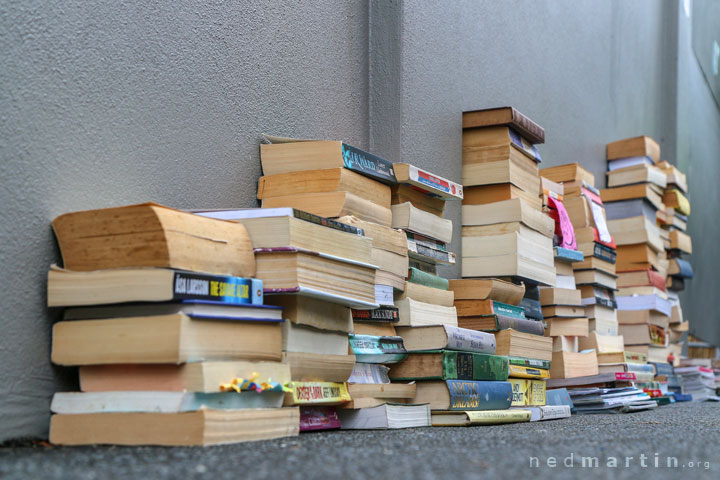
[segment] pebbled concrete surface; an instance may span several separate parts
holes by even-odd
[[[636,478],[640,475],[655,480],[667,478],[720,478],[720,403],[666,405],[654,411],[631,414],[574,416],[567,420],[498,426],[463,428],[429,428],[394,431],[344,431],[305,434],[295,438],[206,448],[108,447],[13,447],[0,449],[0,479],[38,478],[51,479],[189,478],[196,479],[278,478],[297,479],[328,478],[422,479],[445,478],[554,478]],[[599,468],[581,467],[581,456],[598,456]],[[678,468],[666,468],[666,456],[677,457]],[[616,469],[605,466],[611,456],[619,460]],[[547,466],[548,456],[557,458],[557,466],[553,468]],[[572,453],[574,467],[564,467],[563,463]],[[539,467],[530,467],[530,457],[538,457]],[[640,454],[646,455],[646,468],[641,467]],[[653,466],[656,452],[660,467]],[[626,467],[626,457],[633,457]]]

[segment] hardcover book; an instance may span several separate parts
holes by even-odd
[[[533,143],[540,144],[544,143],[545,137],[544,129],[539,125],[513,107],[507,106],[495,108],[470,111],[463,112],[463,129],[504,125],[508,125],[515,129],[526,138]]]
[[[393,337],[385,336],[363,335],[349,334],[349,341],[352,352],[355,356],[358,363],[374,363],[385,364],[401,362],[407,358],[407,352],[403,345],[403,338],[398,336]]]
[[[305,406],[300,406],[299,432],[338,429],[342,426],[335,408],[331,407]]]
[[[506,380],[508,375],[508,361],[506,357],[479,353],[453,351],[448,350],[414,353],[409,354],[406,360],[392,366],[389,375],[392,380],[449,380],[453,379],[468,380]]]
[[[506,381],[445,380],[447,381],[427,381],[418,383],[416,396],[414,401],[418,403],[429,403],[431,410],[505,410],[510,407],[512,400],[512,388],[510,383]]]
[[[495,354],[495,337],[490,333],[445,325],[432,326],[398,327],[396,333],[403,338],[405,347],[409,351],[446,350],[453,350],[491,354]]]
[[[462,200],[463,196],[463,186],[414,166],[406,163],[396,163],[393,167],[395,171],[395,175],[398,183],[410,185],[419,190],[431,196],[442,198],[448,200]]]

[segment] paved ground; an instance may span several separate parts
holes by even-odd
[[[575,416],[566,420],[487,427],[418,429],[398,431],[337,432],[305,434],[297,438],[207,448],[93,447],[0,447],[0,478],[85,479],[118,479],[122,478],[159,479],[192,478],[233,479],[355,479],[509,478],[525,480],[579,478],[650,478],[654,480],[669,478],[720,478],[720,403],[690,403],[661,407],[654,411],[629,414]],[[599,467],[582,467],[582,456],[598,458]],[[678,467],[667,468],[667,457],[676,457]],[[547,463],[554,456],[558,465],[551,469]],[[607,467],[612,458],[617,459],[617,467]],[[641,455],[646,456],[643,469]]]

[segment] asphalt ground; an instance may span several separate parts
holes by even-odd
[[[694,479],[705,478],[720,479],[720,403],[684,403],[660,407],[652,411],[624,414],[579,415],[563,420],[508,425],[459,428],[426,428],[389,431],[343,431],[308,433],[298,437],[251,443],[199,448],[127,447],[93,447],[7,446],[0,449],[0,479],[180,479],[376,479],[495,478],[523,480],[579,478],[585,479],[600,478]]]

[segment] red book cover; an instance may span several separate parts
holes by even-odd
[[[300,421],[299,428],[300,432],[322,430],[337,429],[341,427],[340,420],[334,407],[322,407],[300,406]]]
[[[617,381],[621,381],[636,380],[636,374],[633,372],[615,372],[615,378]]]

